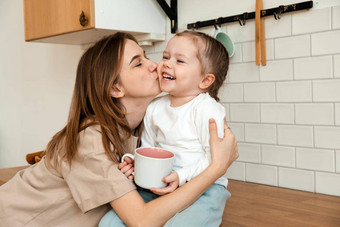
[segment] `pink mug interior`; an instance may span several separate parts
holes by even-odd
[[[155,158],[164,159],[171,158],[175,155],[171,152],[160,148],[156,148],[145,147],[141,148],[138,148],[136,151],[138,154],[146,157]]]

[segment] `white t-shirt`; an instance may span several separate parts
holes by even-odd
[[[175,157],[173,170],[178,173],[180,186],[193,178],[203,171],[208,166],[211,161],[210,147],[209,142],[209,119],[214,118],[217,124],[219,137],[223,137],[224,133],[224,127],[225,109],[222,105],[218,103],[207,93],[202,93],[184,105],[177,107],[171,107],[170,96],[167,95],[159,97],[149,104],[144,119],[144,128],[142,136],[142,146],[160,147],[174,153]],[[227,187],[228,182],[228,178],[222,177],[215,182]]]

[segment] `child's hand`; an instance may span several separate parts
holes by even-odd
[[[169,176],[163,178],[163,182],[168,184],[169,185],[163,188],[152,188],[149,190],[158,195],[163,195],[172,192],[178,187],[179,183],[179,178],[177,173],[176,172],[172,172]]]
[[[118,164],[118,168],[128,179],[133,180],[134,176],[132,173],[134,172],[134,164],[133,160],[128,157],[125,157],[124,162]]]

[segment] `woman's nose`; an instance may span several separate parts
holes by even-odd
[[[155,71],[157,68],[157,63],[154,62],[150,60],[150,66],[149,67],[150,71]]]

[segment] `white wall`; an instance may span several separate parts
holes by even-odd
[[[265,22],[267,66],[255,66],[255,20],[248,20],[243,28],[237,23],[224,24],[222,28],[229,34],[235,43],[236,53],[232,58],[227,82],[220,92],[220,96],[228,114],[227,119],[239,142],[240,158],[232,166],[227,174],[229,178],[239,180],[320,193],[340,196],[340,35],[340,1],[314,1],[314,9],[284,14],[277,21],[272,17],[266,17]],[[179,9],[179,30],[186,30],[186,25],[190,23],[254,11],[255,1],[246,0],[242,1],[226,0],[199,1],[189,0],[178,2]],[[159,43],[154,47],[148,49],[148,55],[155,60],[160,60],[165,43]],[[264,8],[270,8],[303,1],[274,1],[264,0]],[[207,27],[199,30],[210,34],[213,28]],[[168,39],[172,37],[172,33],[167,35]]]
[[[24,165],[26,165],[25,154],[42,150],[46,147],[47,143],[55,133],[63,127],[66,121],[73,88],[77,63],[83,51],[80,46],[59,45],[35,43],[29,43],[24,41],[23,1],[0,0],[0,25],[1,29],[0,36],[0,151],[0,168]]]
[[[312,10],[285,14],[277,22],[271,17],[265,17],[267,57],[267,66],[255,66],[254,20],[249,20],[243,28],[236,23],[226,24],[222,26],[235,42],[236,52],[231,61],[228,81],[220,94],[228,114],[227,119],[239,142],[240,158],[229,170],[228,177],[233,179],[340,196],[340,41],[340,10],[339,1],[320,0]],[[43,149],[53,134],[63,126],[66,120],[74,79],[77,62],[82,52],[80,46],[74,46],[28,43],[24,43],[24,34],[22,1],[1,0],[0,5],[0,24],[2,29],[0,39],[0,159],[0,168],[25,164],[25,154]],[[179,18],[179,30],[185,30],[188,23],[254,11],[255,0],[212,0],[206,1],[178,0]],[[162,42],[146,49],[149,57],[158,62],[167,42]],[[302,2],[301,0],[264,0],[264,8],[271,8],[283,4]],[[200,30],[210,34],[212,27]],[[173,34],[167,33],[167,39],[171,38]]]

